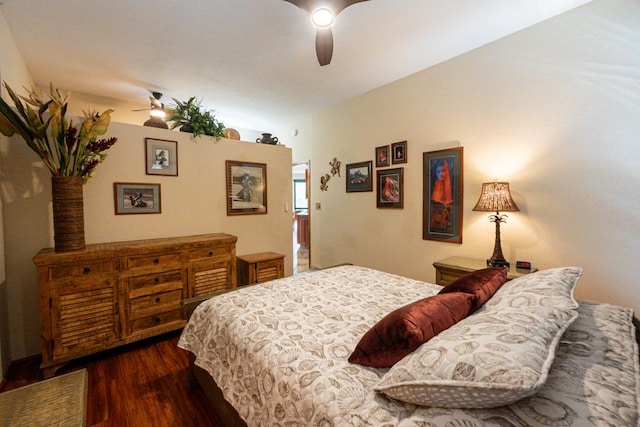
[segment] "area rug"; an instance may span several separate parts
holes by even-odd
[[[84,426],[86,421],[86,403],[88,374],[86,369],[76,371],[55,377],[6,392],[0,394],[0,427],[26,426]]]

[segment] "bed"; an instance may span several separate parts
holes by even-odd
[[[195,307],[177,345],[190,353],[193,376],[208,393],[218,413],[228,426],[488,426],[586,426],[591,425],[638,426],[640,383],[638,345],[632,310],[614,305],[573,300],[573,292],[583,270],[570,267],[539,271],[500,285],[476,308],[386,368],[348,362],[365,339],[385,319],[418,301],[431,300],[444,293],[440,286],[363,267],[345,265],[233,290],[206,300]]]

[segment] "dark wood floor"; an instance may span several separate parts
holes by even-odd
[[[58,375],[84,368],[88,369],[87,426],[152,426],[156,427],[169,426],[207,426],[224,427],[200,388],[191,391],[187,391],[187,373],[188,359],[185,351],[177,347],[179,333],[173,333],[74,361],[58,370]],[[39,368],[39,358],[31,358],[12,364],[0,391],[6,391],[42,380]]]

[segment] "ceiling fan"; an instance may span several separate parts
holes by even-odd
[[[150,118],[142,125],[146,126],[164,128],[168,128],[168,126],[164,120],[166,113],[164,108],[164,104],[160,100],[163,94],[159,92],[151,92],[152,96],[149,97],[150,103],[150,108],[130,110],[133,111],[150,111]]]
[[[316,55],[321,66],[325,66],[331,62],[333,51],[333,37],[331,27],[338,14],[347,7],[353,4],[369,0],[283,0],[293,4],[310,13],[312,22],[316,29]]]

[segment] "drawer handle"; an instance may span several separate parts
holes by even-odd
[[[154,317],[154,322],[155,324],[159,324],[160,322],[160,318],[156,317]]]
[[[213,256],[213,251],[209,251],[208,254],[208,256]]]
[[[155,277],[154,280],[155,283],[159,283],[160,282],[160,278],[159,277]]]
[[[83,272],[83,274],[89,274],[91,270],[90,267],[84,267]]]
[[[155,301],[156,303],[160,303],[160,299],[161,301],[160,297],[156,297]]]
[[[157,265],[159,263],[159,259],[157,258],[153,260],[153,263]]]

